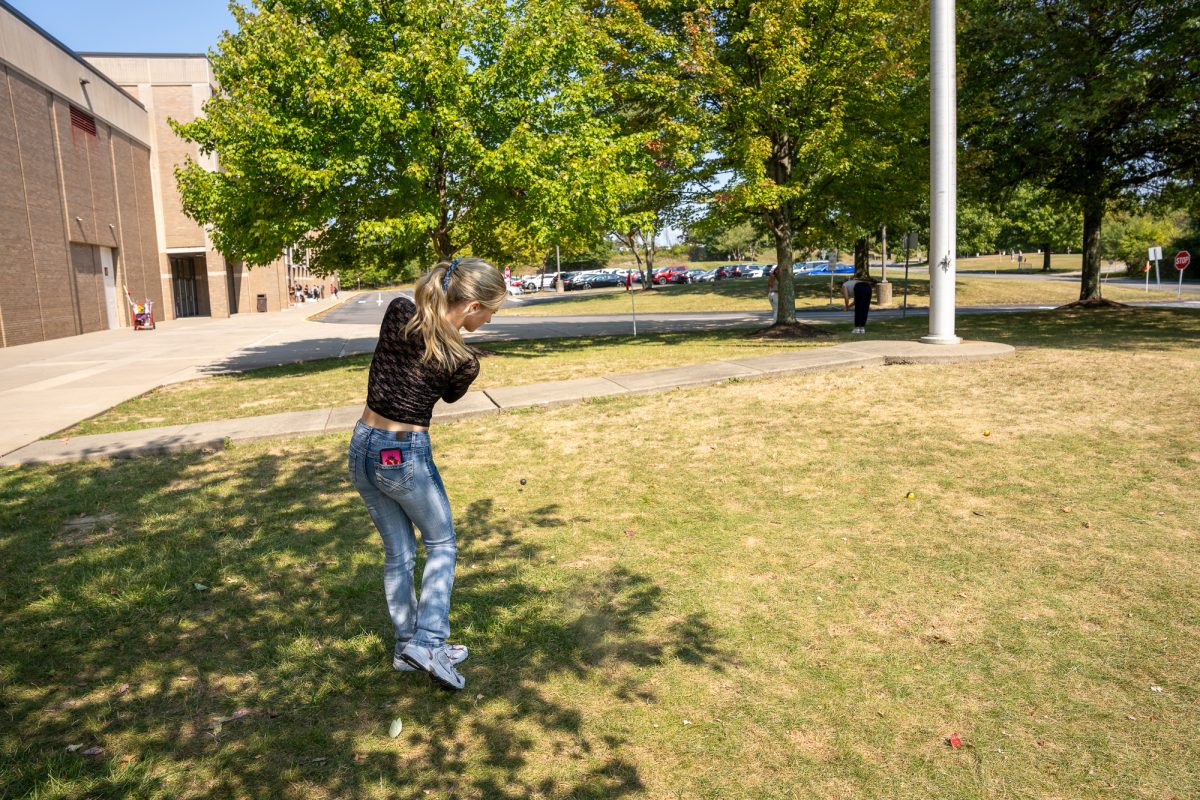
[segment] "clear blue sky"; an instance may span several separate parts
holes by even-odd
[[[214,46],[223,31],[234,27],[234,20],[228,9],[228,0],[7,0],[10,4],[58,40],[77,52],[135,52],[202,53]]]

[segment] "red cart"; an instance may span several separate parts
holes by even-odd
[[[126,293],[130,308],[132,326],[135,331],[140,330],[154,330],[156,326],[153,313],[153,299],[147,299],[144,304],[140,304],[136,303],[126,288]]]

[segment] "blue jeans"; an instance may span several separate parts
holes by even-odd
[[[362,497],[381,536],[385,550],[384,585],[388,608],[394,626],[397,655],[408,642],[437,649],[449,638],[449,611],[456,557],[456,540],[448,498],[432,457],[429,432],[395,432],[378,429],[358,421],[349,444],[348,467],[351,480]],[[413,577],[416,554],[415,526],[420,530],[426,556],[419,603],[414,588]],[[396,464],[383,464],[382,452],[399,449],[401,457]]]

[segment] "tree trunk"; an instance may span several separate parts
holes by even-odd
[[[777,301],[776,324],[795,325],[795,286],[792,268],[792,206],[790,200],[784,200],[779,207],[765,211],[767,227],[774,235],[777,267]],[[772,136],[772,151],[767,160],[767,173],[777,186],[789,186],[791,173],[793,141],[786,133],[778,133]]]
[[[1049,243],[1043,243],[1042,247],[1043,257],[1043,265],[1042,272],[1051,272],[1051,247]]]
[[[654,270],[655,242],[656,230],[652,228],[648,240],[643,233],[644,252],[645,258],[647,279],[652,278]],[[651,280],[649,285],[653,285]],[[648,284],[644,283],[643,286]]]
[[[790,203],[785,202],[784,207],[776,211],[767,213],[772,217],[769,226],[774,236],[777,267],[777,303],[776,324],[792,324],[796,323],[795,306],[795,285],[793,272],[791,216]]]
[[[435,256],[439,262],[444,261],[448,261],[452,259],[457,249],[453,245],[449,234],[446,228],[440,226],[431,232],[430,237]]]
[[[1085,199],[1084,206],[1083,245],[1081,287],[1079,301],[1085,303],[1097,302],[1101,300],[1101,288],[1100,284],[1101,262],[1100,236],[1105,202],[1100,198],[1090,197]]]
[[[854,277],[860,279],[869,277],[869,246],[867,237],[863,237],[856,240],[854,244]]]

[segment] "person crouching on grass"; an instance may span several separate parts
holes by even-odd
[[[401,296],[391,302],[384,317],[369,373],[366,407],[350,441],[348,464],[351,481],[362,497],[385,545],[384,588],[395,635],[393,668],[403,671],[423,670],[444,687],[462,690],[466,681],[455,667],[469,656],[467,647],[448,643],[450,602],[456,558],[456,541],[449,501],[431,452],[429,426],[434,405],[439,399],[452,403],[462,397],[478,374],[480,364],[461,338],[460,328],[472,332],[488,322],[506,298],[506,288],[500,271],[482,259],[466,258],[437,264],[417,282],[413,301]],[[416,549],[414,526],[419,529],[426,556],[419,602],[413,584]]]

